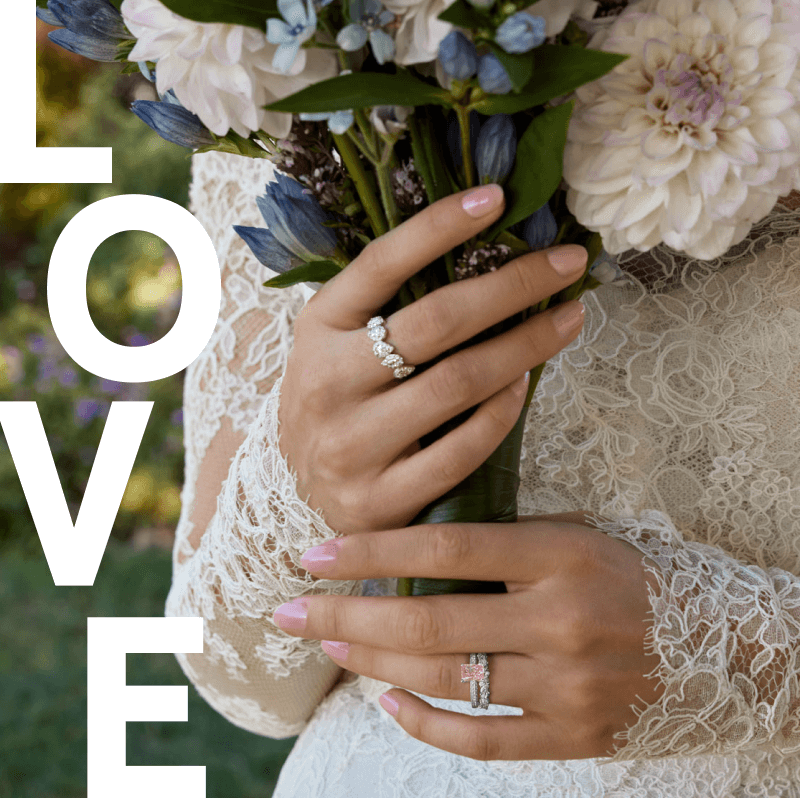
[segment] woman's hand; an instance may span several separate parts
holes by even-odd
[[[297,475],[298,494],[314,509],[321,509],[329,526],[343,534],[405,526],[427,505],[468,476],[495,450],[519,418],[526,390],[523,375],[559,352],[577,336],[582,324],[582,304],[574,301],[540,313],[506,333],[453,355],[424,371],[399,382],[374,354],[364,326],[398,291],[407,278],[500,218],[503,208],[502,188],[488,186],[442,199],[367,246],[357,259],[313,296],[296,321],[294,343],[283,378],[279,414],[281,451]],[[583,247],[568,245],[522,256],[492,273],[443,287],[391,315],[386,322],[387,340],[410,365],[422,364],[573,283],[585,270],[587,254]],[[467,421],[432,445],[420,451],[419,438],[475,404],[478,408]]]
[[[389,597],[310,596],[283,605],[275,613],[274,622],[290,634],[323,641],[323,649],[342,668],[437,698],[469,700],[469,684],[460,682],[460,667],[474,651],[489,653],[490,702],[522,708],[524,715],[476,717],[435,708],[406,690],[392,689],[380,701],[411,736],[449,752],[481,760],[581,759],[614,754],[614,735],[636,722],[631,704],[652,704],[661,696],[660,682],[646,677],[659,663],[658,657],[644,654],[649,612],[648,583],[656,590],[655,578],[642,566],[642,556],[634,547],[581,523],[550,519],[503,524],[440,524],[366,533],[329,541],[308,551],[301,562],[310,572],[331,579],[348,580],[412,575],[431,578],[505,581],[508,594]]]

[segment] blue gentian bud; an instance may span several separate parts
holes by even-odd
[[[549,204],[547,202],[524,221],[523,225],[523,237],[534,252],[550,247],[558,235],[558,226]]]
[[[452,159],[452,164],[458,172],[463,168],[463,157],[462,152],[460,126],[456,114],[453,112],[450,117],[447,130],[447,139],[448,149]],[[470,140],[471,144],[471,155],[474,164],[477,142],[480,130],[480,115],[475,111],[471,111],[469,115]]]
[[[259,262],[276,272],[283,273],[298,265],[300,261],[292,253],[279,243],[271,231],[264,229],[234,225],[234,230],[247,244]]]
[[[131,110],[157,133],[166,140],[184,147],[195,149],[215,144],[214,137],[197,116],[180,105],[169,102],[145,101],[140,100],[132,103]]]
[[[495,42],[508,53],[513,54],[525,53],[536,47],[540,46],[545,40],[546,21],[541,17],[520,11],[509,17],[498,27],[495,37]]]
[[[107,0],[49,0],[47,8],[37,8],[37,17],[48,24],[56,26],[61,26],[61,30],[52,31],[48,36],[54,43],[69,51],[97,61],[115,61],[119,41],[131,38],[125,26],[120,12]]]
[[[453,79],[461,81],[467,80],[476,74],[478,63],[477,51],[474,44],[463,33],[453,30],[440,43],[438,53],[438,59],[445,73]]]
[[[266,195],[257,199],[257,204],[269,230],[275,238],[288,252],[306,262],[330,256],[335,252],[338,243],[334,230],[322,224],[332,219],[314,197],[305,193],[302,184],[289,177],[277,172],[277,182],[272,182],[266,185]]]
[[[492,116],[482,125],[476,146],[475,163],[478,173],[479,183],[483,185],[494,183],[502,184],[511,172],[514,164],[517,144],[516,130],[510,116],[505,114],[498,114]]]
[[[512,84],[507,72],[498,58],[492,53],[488,53],[481,56],[478,63],[478,79],[480,87],[484,92],[494,94],[505,94],[511,91]]]
[[[618,260],[616,255],[610,255],[604,248],[589,269],[589,275],[602,284],[611,283],[625,278],[625,274],[619,265]]]

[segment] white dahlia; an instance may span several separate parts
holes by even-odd
[[[448,8],[455,0],[384,0],[385,7],[397,16],[397,28],[395,36],[395,62],[401,65],[408,65],[433,61],[437,58],[439,45],[452,29],[451,24],[438,19],[438,15]]]
[[[583,226],[601,233],[606,250],[613,255],[633,248],[644,252],[662,242],[699,260],[713,259],[744,239],[753,225],[769,213],[779,197],[800,188],[800,70],[798,66],[800,11],[798,0],[643,0],[626,8],[611,26],[596,33],[587,46],[631,56],[606,76],[578,89],[564,157],[564,178],[568,185],[567,206]]]
[[[547,37],[552,37],[562,32],[571,18],[591,20],[597,11],[598,3],[594,0],[537,0],[539,1],[524,10],[530,14],[542,17],[546,24],[545,33]]]
[[[178,16],[157,0],[124,0],[121,9],[126,25],[138,40],[128,60],[156,62],[156,87],[162,94],[172,89],[183,106],[195,113],[213,133],[222,137],[231,129],[245,137],[259,128],[276,137],[287,137],[291,126],[291,114],[263,111],[263,106],[303,89],[309,85],[337,74],[335,51],[317,48],[300,51],[289,74],[278,73],[271,64],[277,47],[267,41],[266,32],[250,27],[218,23],[200,23]]]

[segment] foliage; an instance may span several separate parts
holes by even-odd
[[[38,62],[38,142],[39,146],[114,146],[114,184],[9,184],[0,186],[0,214],[4,229],[0,275],[0,401],[19,400],[37,401],[72,515],[76,517],[111,400],[155,400],[154,408],[114,530],[115,537],[127,538],[138,528],[174,527],[180,507],[179,492],[182,479],[181,380],[178,376],[147,385],[122,385],[98,379],[74,364],[59,346],[50,326],[46,298],[46,277],[49,258],[58,235],[77,212],[102,197],[128,193],[152,194],[186,205],[190,163],[186,153],[159,138],[126,109],[135,92],[149,90],[149,85],[135,76],[120,76],[118,65],[97,65],[56,48],[40,34]],[[162,241],[140,231],[116,235],[99,247],[90,266],[87,289],[91,314],[102,334],[119,343],[138,345],[160,338],[171,327],[179,308],[180,274],[173,255]],[[42,553],[5,440],[0,434],[0,548],[14,541],[31,553]]]
[[[161,616],[170,579],[170,555],[155,549],[137,552],[112,540],[104,556],[94,587],[55,587],[44,559],[33,561],[7,549],[0,558],[0,751],[0,798],[86,798],[86,617]],[[270,740],[239,729],[220,716],[190,686],[188,723],[128,723],[126,764],[162,766],[205,765],[208,798],[267,798],[272,794],[278,773],[296,738]],[[146,685],[186,685],[186,679],[172,654],[137,654],[127,656],[127,683]]]

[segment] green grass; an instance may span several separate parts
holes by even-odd
[[[0,798],[86,798],[86,617],[91,616],[161,616],[170,581],[171,562],[168,552],[152,549],[139,553],[111,539],[93,587],[55,587],[43,555],[34,560],[6,550],[0,561]],[[296,738],[275,741],[238,729],[212,710],[190,685],[188,723],[137,723],[127,725],[127,765],[206,765],[207,798],[267,798],[271,795],[280,769]],[[188,683],[173,656],[162,654],[128,654],[128,684],[184,685]]]

